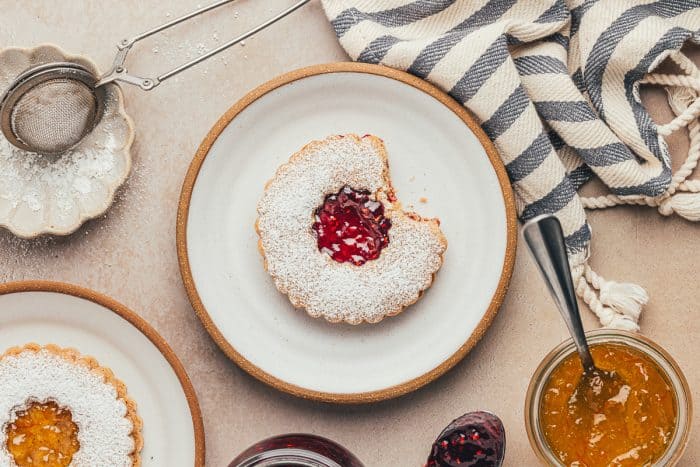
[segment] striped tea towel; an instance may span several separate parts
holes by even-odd
[[[646,292],[638,286],[605,280],[588,267],[588,251],[592,234],[583,208],[602,208],[624,203],[656,206],[664,216],[675,212],[691,220],[700,220],[700,184],[687,179],[700,157],[700,130],[698,126],[700,74],[694,64],[678,51],[685,42],[700,40],[700,0],[321,0],[340,41],[353,60],[382,64],[407,71],[437,85],[472,111],[496,145],[510,177],[516,195],[520,217],[523,221],[543,213],[555,213],[563,225],[577,292],[605,326],[636,331],[641,306],[647,301]],[[678,117],[668,124],[657,127],[640,102],[639,85],[644,82],[667,86],[672,106]],[[692,140],[689,157],[681,170],[672,175],[669,153],[663,136],[687,126]],[[576,191],[594,175],[610,189],[610,195],[594,198],[580,198]],[[674,60],[681,71],[675,75],[650,74],[667,56]]]

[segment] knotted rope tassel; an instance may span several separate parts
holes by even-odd
[[[577,295],[585,302],[598,318],[602,326],[629,331],[639,331],[638,321],[642,307],[648,300],[648,295],[642,287],[629,283],[620,283],[606,280],[592,270],[585,258],[582,262],[572,267],[572,274]],[[574,260],[581,259],[574,256]]]

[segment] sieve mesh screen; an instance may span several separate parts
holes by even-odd
[[[77,79],[62,77],[44,81],[27,89],[16,101],[11,110],[11,121],[12,131],[19,140],[37,152],[50,153],[58,153],[68,150],[82,140],[92,129],[98,116],[98,102],[92,88]]]

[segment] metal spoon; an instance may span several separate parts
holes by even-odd
[[[600,413],[605,403],[619,393],[625,383],[615,371],[609,371],[596,367],[589,348],[581,320],[570,270],[561,224],[555,216],[547,214],[536,217],[527,222],[522,229],[523,236],[557,306],[568,328],[580,358],[583,368],[583,373],[569,403],[579,410],[591,411],[593,413]],[[584,404],[576,404],[579,398],[583,400]]]

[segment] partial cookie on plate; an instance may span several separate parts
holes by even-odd
[[[294,306],[305,309],[312,317],[323,317],[330,322],[375,323],[386,317],[395,315],[418,300],[431,285],[435,274],[442,265],[447,242],[437,219],[425,219],[416,214],[404,211],[394,192],[389,175],[388,155],[381,139],[371,135],[359,136],[350,134],[334,136],[307,144],[280,167],[266,186],[257,207],[256,229],[259,236],[259,250],[263,256],[266,268],[280,292],[286,294]]]
[[[49,345],[28,344],[7,350],[0,358],[0,465],[24,467],[87,467],[91,466],[136,467],[141,465],[140,453],[142,446],[142,422],[136,411],[136,404],[127,394],[125,385],[107,368],[100,366],[93,358],[81,355],[75,350]]]

